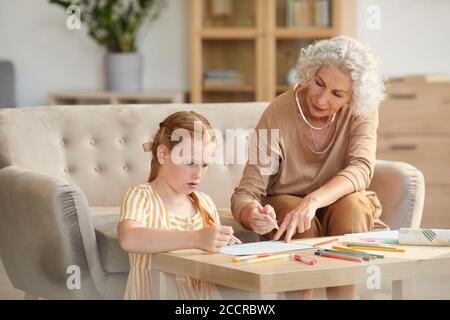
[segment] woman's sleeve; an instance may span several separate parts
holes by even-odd
[[[149,219],[149,201],[148,194],[140,187],[133,187],[128,189],[128,190],[123,198],[121,207],[120,214],[119,222],[125,220],[133,220],[138,222],[145,226],[146,226]]]
[[[249,158],[244,169],[242,177],[239,184],[235,189],[231,199],[231,207],[232,213],[237,222],[241,222],[240,217],[241,210],[250,203],[260,203],[261,199],[266,196],[270,176],[278,173],[281,156],[280,138],[279,135],[280,131],[273,121],[274,117],[272,113],[274,109],[269,106],[263,114],[257,125],[250,141],[249,154]],[[275,131],[270,130],[275,128]]]
[[[350,126],[349,138],[347,146],[345,168],[337,174],[347,178],[352,182],[355,191],[361,191],[367,189],[373,177],[376,158],[377,136],[377,130],[379,122],[378,113],[378,108],[366,116],[355,116]]]

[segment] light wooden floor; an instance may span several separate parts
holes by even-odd
[[[450,300],[450,276],[448,277],[429,277],[416,280],[416,299],[440,299]],[[15,289],[11,284],[7,276],[2,263],[0,259],[0,300],[9,300],[24,299],[24,294],[22,291]],[[391,299],[390,292],[390,288],[389,284],[383,284],[380,290],[374,291],[373,296],[374,299]],[[314,299],[325,299],[325,291],[321,289],[319,290],[315,290],[314,295]]]

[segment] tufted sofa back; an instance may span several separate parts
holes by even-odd
[[[143,152],[142,144],[150,139],[156,131],[160,122],[171,113],[183,110],[192,110],[202,114],[209,119],[213,127],[223,133],[223,154],[226,154],[227,135],[226,129],[253,129],[268,103],[253,103],[178,104],[69,106],[35,107],[0,110],[0,168],[13,165],[43,174],[58,177],[77,185],[83,190],[91,206],[119,206],[123,195],[128,187],[146,182],[149,173],[151,154]],[[215,164],[210,167],[208,175],[199,189],[207,192],[221,209],[230,208],[230,198],[234,188],[239,182],[244,165],[228,164]]]

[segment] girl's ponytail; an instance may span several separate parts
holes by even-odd
[[[194,204],[198,209],[200,213],[202,220],[204,228],[205,227],[209,226],[209,222],[210,220],[216,224],[219,222],[214,220],[214,219],[208,211],[200,204],[200,200],[197,195],[193,192],[188,196],[192,199],[192,200]]]

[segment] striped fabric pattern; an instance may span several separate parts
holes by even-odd
[[[200,213],[198,212],[192,217],[183,217],[169,211],[164,205],[161,199],[148,182],[141,185],[130,188],[126,193],[122,201],[119,222],[125,220],[133,220],[141,223],[144,227],[157,229],[186,231],[191,230],[199,230],[204,228]],[[127,283],[124,299],[131,300],[151,299],[151,254],[147,254],[129,253],[130,270]],[[179,299],[221,299],[220,294],[214,284],[189,278],[181,278],[177,277],[177,291]],[[216,224],[220,224],[220,219],[216,208],[210,197],[203,193],[194,191],[203,207],[207,210],[214,219]]]

